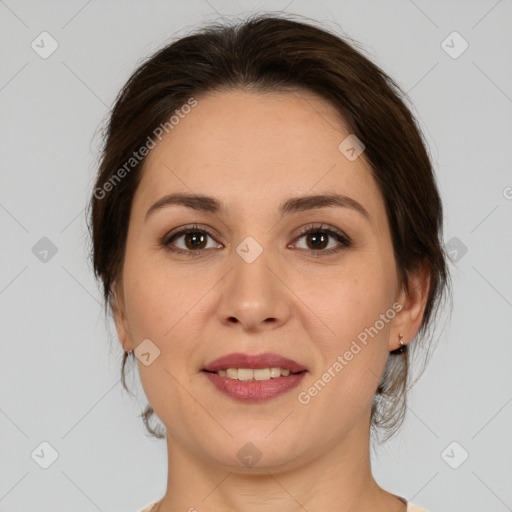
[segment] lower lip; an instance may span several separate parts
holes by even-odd
[[[213,385],[220,391],[234,399],[245,402],[261,402],[278,396],[296,387],[305,375],[305,371],[300,373],[283,376],[264,381],[243,381],[222,377],[215,373],[204,371],[203,372]]]

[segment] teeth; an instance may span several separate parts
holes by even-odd
[[[273,378],[279,377],[281,374],[281,372],[280,368],[277,368],[273,367],[275,368],[270,368],[270,377]]]
[[[229,368],[226,370],[220,370],[216,372],[219,376],[226,377],[237,380],[246,381],[254,380],[265,381],[282,376],[286,376],[290,375],[290,371],[286,369],[282,369],[278,367],[274,367],[270,368],[255,369],[235,368]]]
[[[250,369],[232,369],[237,372],[237,376],[238,380],[246,381],[251,380],[254,376],[254,370]]]
[[[235,369],[231,368],[226,370],[226,375],[227,377],[237,379],[238,377],[238,369]]]
[[[264,380],[270,380],[271,376],[270,368],[266,368],[262,369],[254,369],[253,372],[254,379],[257,380],[263,381]],[[239,379],[240,377],[240,369],[239,371]]]

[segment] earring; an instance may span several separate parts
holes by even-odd
[[[405,345],[403,341],[403,334],[401,333],[399,333],[399,339],[400,347],[398,348],[402,349],[406,346]]]

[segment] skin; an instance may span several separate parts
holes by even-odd
[[[139,374],[149,402],[166,428],[169,465],[167,491],[157,511],[244,511],[405,511],[404,503],[378,485],[371,474],[369,446],[370,406],[390,350],[399,348],[398,333],[403,333],[404,343],[413,338],[420,328],[428,291],[429,275],[425,268],[411,275],[411,292],[407,295],[399,286],[384,201],[363,155],[351,162],[337,148],[350,132],[329,103],[309,92],[258,93],[232,89],[197,97],[199,103],[149,154],[132,205],[124,264],[116,289],[114,316],[119,339],[125,341],[125,350],[133,350],[145,339],[151,339],[161,353],[148,367],[138,361]],[[199,370],[215,358],[233,352],[261,353],[276,352],[308,366],[308,373],[297,388],[260,404],[241,403],[217,391]],[[312,386],[360,334],[398,301],[403,309],[307,404],[300,404],[296,395]],[[360,202],[370,215],[370,221],[350,208],[329,207],[279,217],[278,205],[288,197],[336,191]],[[179,205],[160,209],[145,220],[146,211],[160,198],[175,191],[215,196],[229,209],[225,214],[202,213]],[[159,243],[169,232],[195,223],[212,233],[201,246],[202,254],[196,258],[170,252]],[[304,236],[298,238],[301,228],[319,224],[340,230],[351,238],[352,246],[344,247],[331,236],[322,248],[342,247],[339,252],[314,258],[320,251]],[[261,255],[249,265],[235,249],[249,235],[264,249]],[[236,454],[249,441],[261,451],[261,459],[253,467],[245,467]],[[173,241],[175,249],[192,251],[193,244],[184,235]]]

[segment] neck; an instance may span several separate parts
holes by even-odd
[[[211,459],[199,456],[188,449],[167,431],[168,462],[168,479],[167,492],[155,510],[159,512],[173,512],[179,510],[194,512],[211,512],[221,510],[225,512],[302,512],[306,509],[310,512],[329,510],[338,512],[405,512],[406,506],[399,498],[380,488],[371,474],[369,447],[369,432],[367,418],[362,418],[363,422],[355,427],[338,446],[330,446],[322,452],[305,454],[278,467],[254,467],[242,472],[235,467],[223,467]]]

